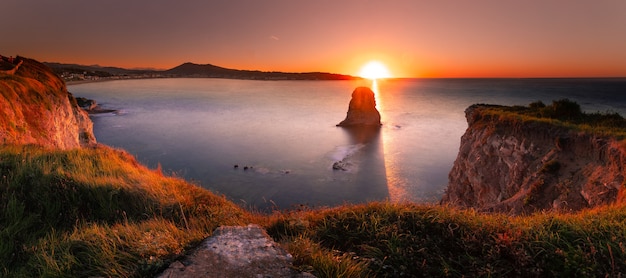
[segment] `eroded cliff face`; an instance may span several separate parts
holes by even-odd
[[[86,112],[79,108],[74,97],[68,92],[63,81],[44,65],[31,59],[20,58],[23,62],[13,73],[0,72],[0,144],[34,144],[63,149],[70,149],[97,143],[93,134],[93,125]]]
[[[449,184],[441,203],[455,206],[476,208],[481,211],[503,212],[513,214],[523,214],[543,210],[553,210],[572,211],[619,202],[623,199],[626,173],[626,147],[624,143],[607,136],[591,134],[552,124],[548,121],[529,121],[485,113],[486,105],[473,105],[465,111],[469,126],[462,138],[458,156],[449,174]]]

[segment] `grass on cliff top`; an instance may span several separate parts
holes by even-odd
[[[443,206],[379,203],[371,203],[313,211],[305,211],[275,214],[267,226],[269,233],[283,242],[302,269],[312,269],[318,277],[531,277],[613,277],[626,271],[626,207],[606,207],[574,214],[543,213],[530,216],[510,217],[498,214],[482,214],[469,210],[461,210]]]
[[[528,122],[533,121],[544,122],[576,130],[613,136],[619,139],[626,139],[626,121],[622,116],[615,112],[599,113],[601,112],[589,113],[583,113],[579,104],[568,99],[554,100],[549,106],[540,101],[533,102],[526,106],[489,106],[483,110],[487,114],[516,119]]]
[[[54,276],[75,277],[102,276],[111,277],[152,276],[165,264],[199,241],[210,235],[215,228],[222,225],[238,225],[248,223],[250,214],[225,199],[177,178],[165,177],[158,171],[148,169],[138,164],[134,158],[124,152],[101,146],[93,149],[79,149],[67,151],[48,150],[33,146],[0,146],[0,276],[25,277]]]
[[[496,214],[484,214],[442,206],[405,204],[373,203],[324,209],[277,212],[271,215],[255,215],[214,194],[177,178],[165,177],[157,170],[147,169],[126,153],[106,147],[60,151],[31,146],[0,146],[0,276],[21,277],[151,277],[213,232],[219,225],[261,224],[294,255],[295,266],[321,277],[356,277],[565,276],[615,276],[626,271],[626,207],[611,206],[572,214],[544,213],[527,216],[512,217]]]

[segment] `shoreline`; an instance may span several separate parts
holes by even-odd
[[[128,78],[108,79],[88,80],[68,81],[64,81],[66,85],[67,86],[78,85],[82,84],[95,83],[105,82],[114,81],[138,80],[149,79],[159,79],[172,78],[170,77],[147,77],[143,78]]]

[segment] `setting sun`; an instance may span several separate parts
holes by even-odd
[[[388,78],[392,76],[389,72],[389,71],[385,65],[380,62],[376,61],[371,61],[362,67],[359,73],[359,76],[365,78],[371,79]]]

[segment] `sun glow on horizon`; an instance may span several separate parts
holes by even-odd
[[[358,75],[361,77],[374,80],[376,79],[385,78],[390,78],[391,76],[390,72],[384,64],[378,61],[370,61],[362,67]]]

